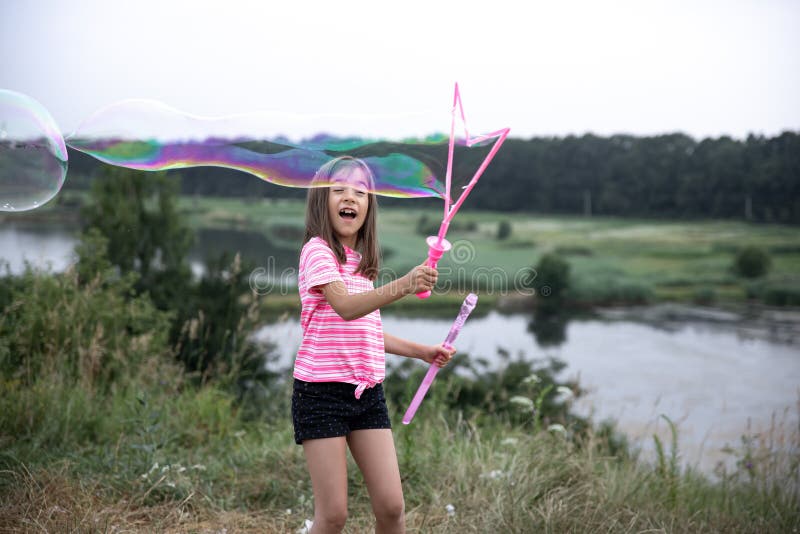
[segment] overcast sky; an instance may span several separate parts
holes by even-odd
[[[731,1],[566,1],[536,2],[493,0],[479,2],[397,1],[258,2],[226,1],[0,0],[0,87],[31,95],[48,109],[66,134],[98,108],[124,98],[151,98],[198,115],[223,115],[261,110],[278,110],[302,113],[386,113],[449,109],[454,81],[460,83],[468,120],[475,133],[509,126],[514,137],[595,133],[651,134],[682,131],[696,137],[727,135],[741,138],[752,132],[773,135],[787,129],[800,130],[800,2],[775,0]],[[438,112],[419,116],[422,129],[446,131]],[[392,136],[391,124],[382,134]]]

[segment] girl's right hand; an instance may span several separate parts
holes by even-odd
[[[436,283],[438,274],[437,270],[423,263],[415,267],[404,276],[407,280],[405,286],[409,289],[407,294],[415,294],[432,290]]]

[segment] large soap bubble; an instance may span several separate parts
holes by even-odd
[[[21,211],[33,209],[47,202],[57,194],[63,185],[67,170],[67,151],[64,140],[54,120],[47,110],[36,101],[28,96],[12,91],[0,89],[0,211]]]
[[[151,100],[125,100],[101,109],[86,119],[64,140],[47,111],[32,99],[18,93],[0,90],[0,111],[2,118],[0,139],[0,209],[7,211],[28,210],[41,205],[57,194],[64,182],[67,158],[65,145],[90,155],[104,163],[133,169],[154,171],[207,166],[241,170],[276,185],[305,188],[329,185],[317,178],[317,171],[331,160],[343,156],[359,157],[369,166],[375,179],[371,191],[380,195],[409,198],[458,196],[473,176],[480,173],[499,146],[497,142],[503,131],[473,138],[466,132],[460,137],[451,129],[451,136],[420,133],[420,118],[436,119],[437,114],[349,115],[297,115],[273,112],[256,112],[243,115],[213,118],[199,117]],[[444,126],[453,120],[455,107],[449,117],[442,109],[441,119],[433,123]],[[391,137],[374,133],[380,128],[395,132]]]

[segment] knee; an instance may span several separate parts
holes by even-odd
[[[404,519],[404,502],[402,498],[385,501],[377,504],[374,510],[378,522],[385,524],[395,524],[402,523]]]
[[[337,507],[323,511],[319,511],[315,514],[314,525],[317,532],[340,532],[344,528],[347,518],[347,508],[346,507]]]

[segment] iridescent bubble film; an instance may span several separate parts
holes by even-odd
[[[145,100],[127,100],[104,108],[82,123],[67,139],[68,145],[109,164],[144,170],[162,170],[201,166],[218,166],[247,172],[271,183],[292,187],[307,187],[329,185],[314,179],[316,171],[329,160],[345,155],[360,158],[370,167],[375,178],[374,192],[380,195],[398,197],[443,197],[445,189],[443,184],[447,155],[447,136],[409,137],[396,140],[327,133],[343,129],[337,123],[353,117],[341,116],[295,116],[264,113],[217,118],[206,118],[189,115],[158,102]],[[465,152],[465,157],[458,159],[453,175],[453,184],[469,179],[487,144],[467,149],[463,141],[458,141],[459,152]],[[320,132],[301,139],[291,139],[280,131],[278,124],[287,130]],[[448,116],[442,113],[442,129],[447,128]],[[362,118],[362,122],[373,122],[377,119]]]
[[[16,92],[0,89],[0,211],[21,211],[33,209],[47,202],[57,194],[63,185],[67,169],[67,150],[62,136],[53,119],[44,107],[32,98]]]

